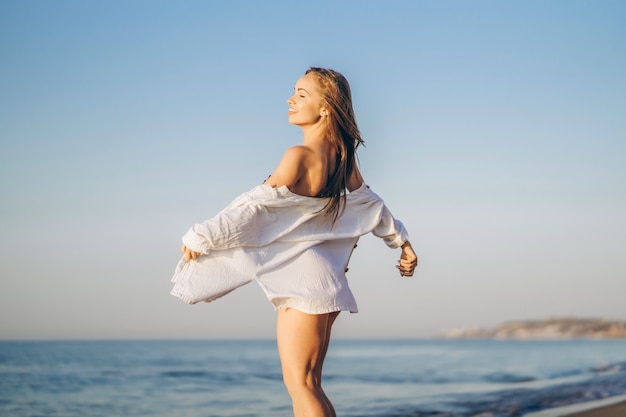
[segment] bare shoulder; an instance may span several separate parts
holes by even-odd
[[[303,169],[305,162],[309,157],[310,153],[309,149],[303,146],[294,146],[286,150],[278,166],[272,174],[265,182],[268,183],[274,187],[279,187],[285,185],[291,189],[298,183],[303,174]]]
[[[308,147],[300,145],[296,145],[287,149],[284,154],[280,164],[284,167],[292,167],[290,168],[298,167],[298,169],[303,167],[310,166],[316,159],[316,155],[315,151]]]
[[[302,145],[299,145],[288,148],[284,154],[283,159],[287,158],[288,159],[294,159],[301,160],[311,156],[313,152],[310,148]]]

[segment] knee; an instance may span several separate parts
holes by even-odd
[[[312,371],[301,373],[287,372],[283,369],[283,382],[290,394],[291,394],[303,391],[313,391],[318,390],[321,386],[321,379],[317,373]]]

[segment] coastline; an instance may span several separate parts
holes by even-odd
[[[534,412],[526,414],[522,417],[622,417],[626,416],[626,395],[620,395],[599,400],[591,401],[543,410],[538,412]]]
[[[451,329],[442,332],[441,336],[448,339],[471,339],[534,340],[561,340],[584,339],[626,339],[626,322],[601,318],[556,317],[542,320],[526,320],[505,322],[491,328],[483,328],[475,327]]]

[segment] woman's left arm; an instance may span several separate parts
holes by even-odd
[[[418,258],[413,249],[409,239],[408,233],[402,223],[393,216],[387,207],[383,204],[382,210],[379,223],[372,231],[374,235],[382,239],[390,248],[401,248],[401,256],[396,267],[399,271],[401,276],[413,276],[414,271],[418,263]]]

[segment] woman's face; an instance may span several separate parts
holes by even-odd
[[[289,122],[295,125],[302,126],[311,125],[318,122],[326,110],[322,104],[322,100],[319,91],[318,83],[314,75],[308,74],[298,80],[294,89],[294,93],[287,101],[289,105]]]

